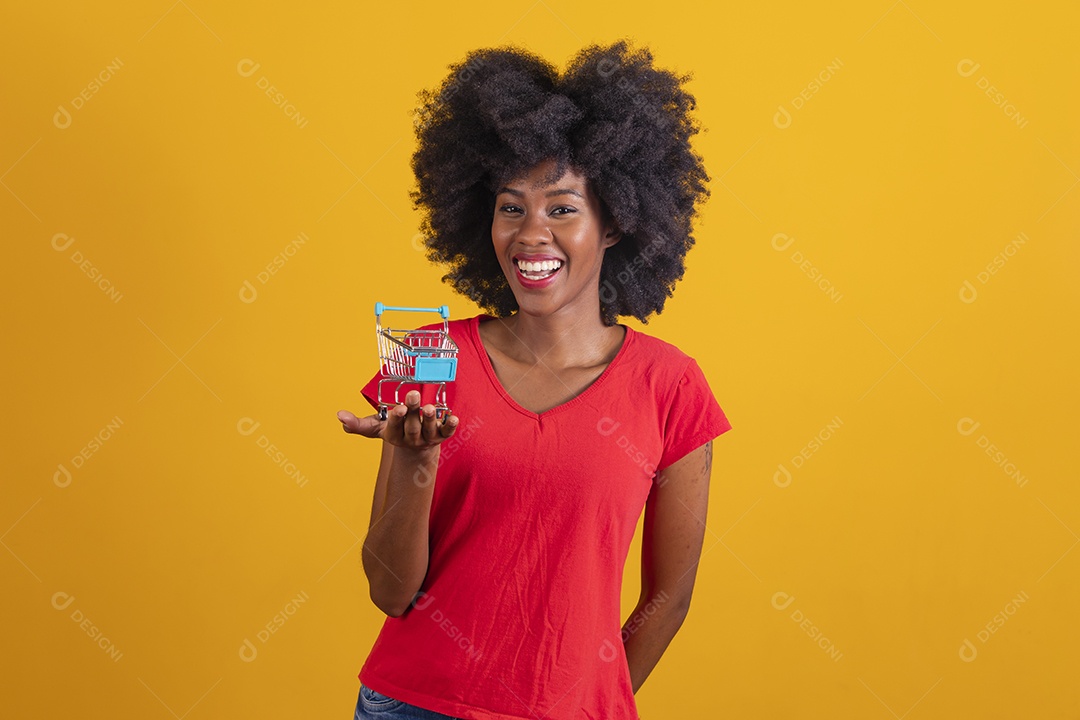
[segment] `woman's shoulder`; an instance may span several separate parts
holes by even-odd
[[[488,316],[484,312],[473,316],[449,320],[448,327],[449,333],[452,338],[471,342],[476,332],[480,322]]]
[[[699,408],[703,417],[712,413],[715,401],[709,381],[695,357],[670,341],[641,332],[636,332],[635,343],[639,349],[630,381],[641,387],[653,387],[662,407],[669,408],[674,402],[683,407]]]
[[[451,336],[459,335],[463,335],[469,332],[472,325],[477,323],[487,315],[481,313],[472,317],[449,319],[447,323],[447,330]],[[427,330],[441,330],[443,326],[442,321],[437,321],[419,327],[416,329]]]
[[[643,355],[653,362],[662,364],[669,367],[674,367],[681,371],[693,360],[691,356],[677,346],[672,342],[636,329],[627,326],[629,331],[633,336],[633,344],[637,355]]]

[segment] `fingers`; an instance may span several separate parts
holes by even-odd
[[[445,415],[439,426],[439,433],[441,438],[444,439],[451,437],[454,433],[459,422],[458,416],[452,415]]]
[[[384,422],[378,419],[377,415],[361,418],[346,410],[338,411],[337,416],[343,427],[343,430],[347,433],[360,435],[371,438],[378,437],[379,432]]]
[[[381,438],[395,445],[417,449],[434,446],[453,436],[459,422],[459,417],[446,413],[439,419],[437,408],[431,404],[421,406],[421,394],[415,389],[406,394],[403,402],[388,408],[386,420],[380,420],[377,414],[361,418],[346,410],[339,411],[337,416],[345,432],[372,438]]]
[[[404,416],[403,435],[407,444],[414,447],[424,444],[422,440],[420,413],[420,393],[414,390],[407,393],[403,411],[401,405],[395,408],[400,415]]]
[[[436,442],[440,439],[439,429],[436,417],[435,408],[432,404],[427,404],[421,409],[422,415],[422,436],[424,441],[429,444]]]

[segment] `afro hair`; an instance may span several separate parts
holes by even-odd
[[[660,313],[685,269],[685,255],[693,244],[692,225],[696,205],[709,196],[703,160],[691,150],[690,139],[699,129],[691,114],[696,101],[683,87],[690,77],[655,68],[648,49],[634,50],[623,40],[608,46],[593,45],[578,52],[562,75],[547,61],[524,49],[509,47],[475,50],[458,63],[437,89],[421,91],[415,117],[418,146],[411,160],[417,183],[410,196],[421,215],[421,230],[429,259],[449,267],[443,280],[494,316],[505,317],[517,310],[517,302],[495,254],[490,233],[497,188],[546,160],[556,161],[554,181],[570,166],[588,179],[606,214],[622,233],[620,241],[605,251],[600,280],[601,319],[610,326],[622,315],[647,323],[652,312]]]

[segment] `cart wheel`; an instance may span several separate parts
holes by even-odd
[[[380,406],[378,410],[378,418],[381,420],[387,420],[387,406]]]

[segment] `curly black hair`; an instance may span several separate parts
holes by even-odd
[[[660,313],[685,271],[685,255],[694,243],[692,224],[697,204],[709,196],[703,160],[691,149],[690,139],[700,128],[691,115],[696,99],[682,87],[691,77],[655,68],[649,49],[633,50],[624,39],[609,46],[592,45],[578,52],[561,76],[553,65],[531,52],[512,46],[475,50],[455,65],[437,90],[421,90],[415,116],[418,147],[411,160],[418,186],[409,195],[422,216],[421,229],[429,259],[450,267],[443,279],[490,314],[505,317],[517,309],[516,300],[495,254],[490,233],[497,189],[545,160],[555,159],[553,182],[571,167],[585,177],[600,199],[606,219],[612,219],[622,234],[621,240],[605,251],[600,280],[601,318],[606,325],[613,325],[619,316],[633,316],[645,324],[653,312]]]

